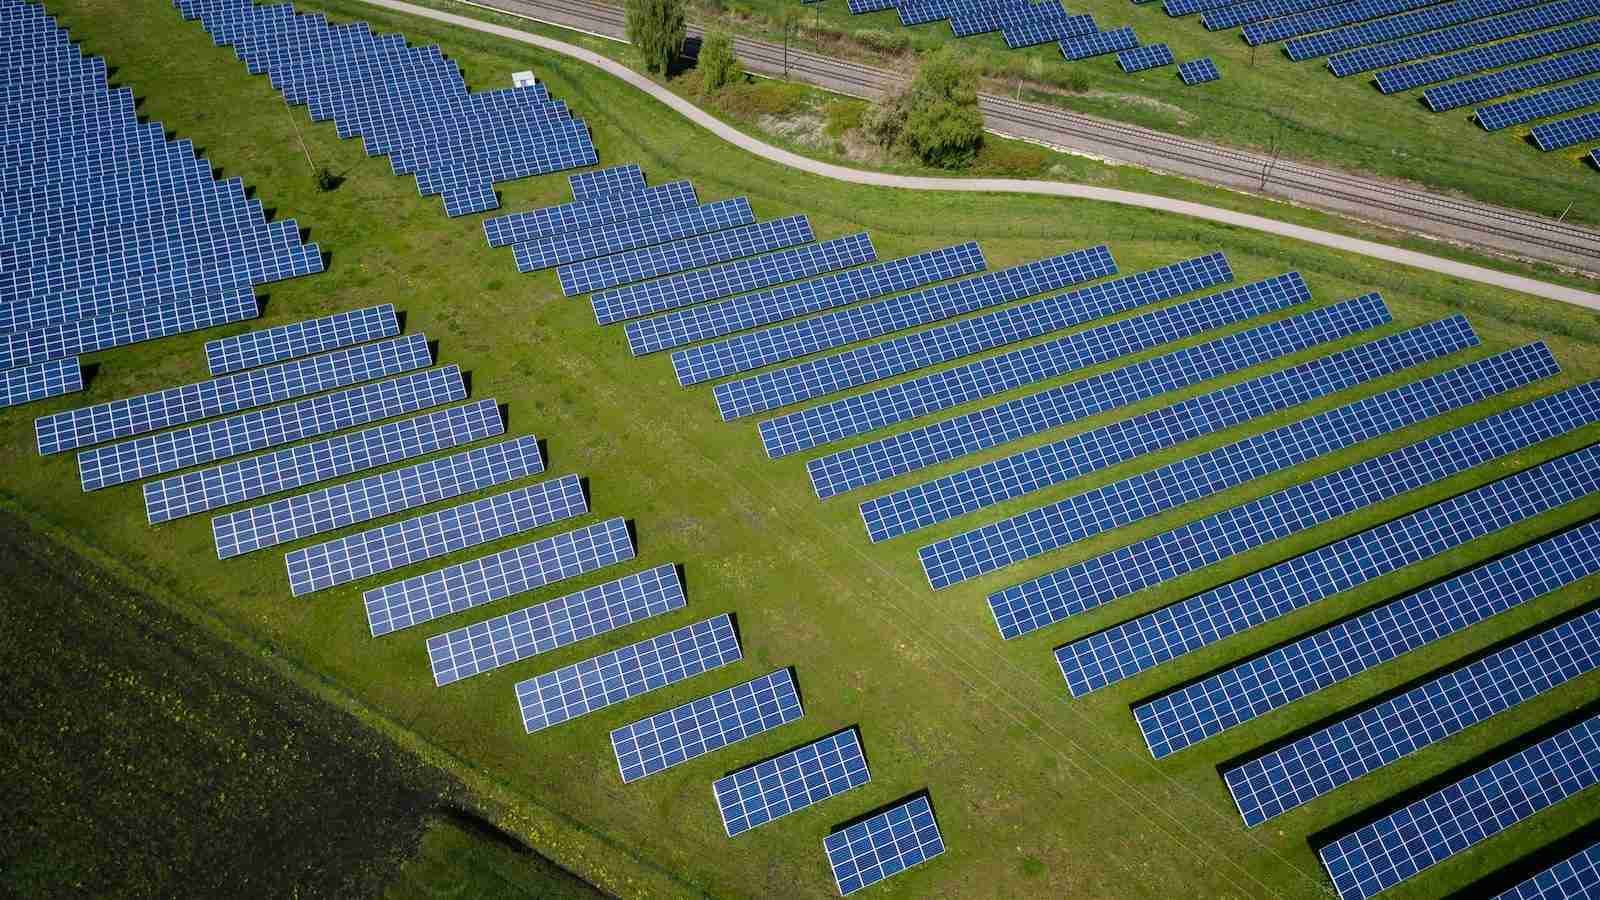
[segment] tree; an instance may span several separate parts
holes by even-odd
[[[708,94],[739,80],[743,74],[738,60],[734,52],[732,40],[725,32],[716,31],[706,34],[699,53],[697,66],[702,73],[703,89]]]
[[[977,105],[977,74],[952,44],[929,56],[920,67],[913,81],[903,89],[886,93],[865,123],[866,130],[881,146],[901,146],[927,165],[943,168],[958,168],[969,164],[981,146],[983,137],[982,117]]]
[[[669,74],[671,64],[681,53],[686,36],[686,19],[683,0],[626,0],[626,37],[639,53],[647,71]]]

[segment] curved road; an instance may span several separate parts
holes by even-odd
[[[795,169],[850,183],[917,190],[1022,193],[1101,201],[1182,215],[1259,231],[1538,296],[1600,309],[1600,294],[1554,284],[1395,247],[1225,209],[1157,196],[1079,184],[1013,179],[916,177],[853,169],[811,159],[768,144],[733,128],[629,67],[592,51],[547,37],[446,12],[416,6],[401,0],[362,0],[372,5],[518,41],[593,65],[647,93],[716,136],[754,154]]]

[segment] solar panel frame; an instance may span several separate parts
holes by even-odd
[[[838,888],[843,897],[943,853],[946,847],[926,795],[919,795],[882,813],[828,835],[823,845]]]
[[[0,408],[6,408],[81,391],[84,387],[79,357],[69,357],[0,371]]]
[[[815,239],[808,218],[802,214],[690,237],[677,241],[576,263],[560,268],[557,274],[564,293],[569,296],[616,287],[649,278],[808,243]]]
[[[784,668],[612,730],[609,737],[623,783],[630,783],[802,718],[803,711],[791,671]]]
[[[848,729],[790,751],[772,759],[743,768],[716,780],[712,788],[727,835],[731,838],[773,820],[809,807],[870,781],[870,773],[855,729]]]

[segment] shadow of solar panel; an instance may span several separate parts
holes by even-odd
[[[1036,300],[886,341],[717,386],[712,392],[725,421],[814,398],[1035,337],[1232,280],[1233,274],[1220,252],[1132,275],[1062,295]],[[778,436],[796,433],[819,435],[810,420],[805,426],[787,430],[780,424],[762,422],[761,433],[769,456],[775,457],[816,445],[796,439],[784,440]],[[987,360],[930,377],[966,380],[971,369],[995,362]],[[885,392],[916,390],[908,385],[896,385],[865,397],[876,398]],[[839,401],[836,405],[868,402],[864,396]],[[1027,353],[1052,353],[1028,347]],[[787,423],[790,417],[782,417],[773,423]]]
[[[429,638],[427,645],[436,686],[442,686],[684,607],[686,600],[674,565],[664,565],[489,620]]]
[[[1327,63],[1330,70],[1339,77],[1389,66],[1583,19],[1600,12],[1600,5],[1593,0],[1560,0],[1554,2],[1476,22],[1471,22],[1388,43],[1358,48],[1331,56]]]
[[[692,271],[632,286],[594,294],[590,299],[598,324],[603,325],[682,307],[872,262],[877,258],[867,231],[856,234],[747,260],[742,260],[708,269]]]
[[[452,365],[279,406],[114,444],[80,451],[78,458],[82,490],[90,491],[167,473],[396,416],[465,398],[465,387],[458,367]]]
[[[687,181],[678,181],[633,192],[609,195],[587,202],[582,201],[488,219],[482,223],[489,247],[501,247],[567,232],[612,223],[620,220],[654,216],[673,210],[696,205],[698,200],[692,184]]]
[[[231,289],[220,298],[198,303],[185,302],[136,308],[92,319],[78,320],[27,332],[0,334],[0,369],[51,361],[255,318],[259,313],[259,305],[251,288]]]
[[[298,596],[353,581],[518,534],[584,514],[589,509],[578,475],[569,475],[550,481],[517,489],[291,552],[285,558],[292,593]]]
[[[1374,341],[1096,429],[948,475],[862,503],[860,509],[870,537],[875,543],[1105,468],[1375,379],[1477,344],[1477,338],[1463,316],[1456,316]],[[950,562],[943,541],[926,549],[927,559],[944,569]]]
[[[1583,22],[1571,26],[1487,46],[1475,47],[1458,53],[1403,65],[1378,72],[1374,78],[1381,92],[1389,94],[1486,70],[1538,58],[1600,42],[1600,22]],[[1429,99],[1430,108],[1441,110]]]
[[[586,573],[633,558],[635,552],[625,521],[619,517],[367,591],[363,596],[371,631],[374,637]]]
[[[1074,421],[1350,335],[1389,321],[1387,310],[1376,293],[1158,357],[1145,362],[917,428],[809,461],[806,468],[819,498],[824,499],[860,485],[869,484],[995,446]]]
[[[1179,64],[1178,69],[1179,76],[1185,85],[1194,85],[1219,80],[1220,75],[1214,62],[1208,56]]]
[[[1600,667],[1600,610],[1546,629],[1501,651],[1444,674],[1389,700],[1367,708],[1270,753],[1224,771],[1224,779],[1247,825],[1252,827],[1459,732]],[[1385,641],[1384,637],[1362,635],[1363,641]]]
[[[809,221],[803,214],[689,238],[679,241],[585,261],[561,268],[557,274],[564,293],[568,296],[615,287],[649,278],[810,242],[815,239]]]
[[[1175,60],[1170,48],[1164,42],[1158,44],[1143,46],[1123,51],[1117,54],[1117,63],[1124,73],[1132,73],[1173,64]]]
[[[1278,650],[1258,656],[1203,681],[1136,706],[1133,711],[1153,755],[1160,758],[1471,625],[1600,570],[1600,558],[1591,531],[1578,530],[1478,568],[1459,577],[1342,622]],[[1563,477],[1578,464],[1591,465],[1598,455],[1592,449],[1519,474],[1527,477],[1496,491],[1475,492],[1476,505],[1457,503],[1398,520],[1404,526],[1449,529],[1442,512],[1468,516],[1468,528],[1478,537],[1594,492],[1599,481],[1583,478],[1571,489],[1536,484],[1540,477]],[[1406,560],[1380,567],[1380,574],[1465,542],[1460,540],[1430,539],[1425,532],[1412,532],[1427,548],[1409,552]],[[1370,542],[1347,542],[1345,559],[1361,563],[1360,551],[1372,552]],[[1338,579],[1344,589],[1365,580],[1359,575]],[[1506,512],[1488,509],[1484,501],[1511,505]],[[1556,557],[1550,549],[1561,549],[1567,555]]]
[[[841,895],[848,895],[943,853],[944,843],[926,796],[918,796],[885,812],[827,836],[824,848]]]
[[[829,276],[627,324],[625,328],[632,354],[638,356],[726,335],[879,296],[919,288],[937,281],[982,270],[987,266],[976,241],[883,262]]]
[[[730,615],[724,614],[516,683],[516,693],[525,730],[530,734],[741,659],[742,655]]]
[[[1069,60],[1080,60],[1128,49],[1138,46],[1138,39],[1132,27],[1123,26],[1116,29],[1060,39],[1058,44],[1064,57]]]
[[[1291,59],[1303,60],[1357,47],[1431,31],[1504,12],[1518,10],[1538,5],[1544,0],[1456,0],[1421,8],[1409,13],[1319,34],[1293,39],[1286,43],[1285,50]]]
[[[774,758],[739,770],[714,782],[713,788],[726,833],[731,837],[867,783],[870,775],[856,732],[850,729],[808,744]]]
[[[182,425],[202,419],[232,413],[428,367],[433,362],[425,335],[417,334],[233,375],[63,412],[35,420],[38,451],[45,455]]]
[[[613,730],[610,738],[624,784],[632,782],[801,718],[803,710],[789,669],[779,670]]]
[[[633,192],[645,189],[646,181],[638,164],[626,164],[568,176],[569,184],[574,200],[581,202],[596,200],[613,194]]]
[[[995,610],[1050,610],[1051,621],[1103,604],[1288,535],[1292,535],[1560,435],[1596,419],[1596,385],[1586,385],[1529,403],[1218,513],[1118,551],[1116,557],[1138,552],[1157,554],[1132,583],[1108,589],[1067,589],[1087,572],[1113,574],[1128,568],[1107,554],[990,597]],[[1077,693],[1096,689],[1404,566],[1438,554],[1552,507],[1543,504],[1560,494],[1527,498],[1527,483],[1542,476],[1526,472],[1374,528],[1088,638],[1097,670],[1112,661],[1098,648],[1132,640],[1139,648],[1115,657],[1114,667],[1071,677]],[[1247,523],[1202,555],[1176,544],[1240,522]],[[1177,616],[1185,621],[1183,636],[1163,634]],[[1486,511],[1485,503],[1514,501],[1515,507]],[[1076,651],[1058,653],[1064,671],[1079,664],[1066,662]],[[1405,541],[1404,548],[1379,548],[1376,542]],[[1414,540],[1413,528],[1440,530]],[[1237,611],[1232,620],[1214,613],[1218,610]],[[1356,564],[1347,571],[1336,567],[1352,559]]]
[[[1319,849],[1319,854],[1342,900],[1364,900],[1600,782],[1600,719],[1598,715],[1467,777]]]
[[[81,391],[84,387],[79,359],[73,357],[0,371],[0,409]]]
[[[1306,462],[1557,373],[1560,369],[1541,343],[1478,362],[1263,433],[932,544],[918,551],[925,573],[937,589],[1061,548],[1074,542]],[[1016,636],[1005,617],[998,606],[994,608],[1004,637]]]
[[[1560,149],[1580,143],[1600,138],[1600,112],[1592,112],[1578,116],[1540,125],[1533,128],[1531,133],[1536,145],[1542,151]]]
[[[383,304],[207,342],[205,348],[210,374],[221,375],[397,335],[399,331],[398,318],[393,304]]]
[[[1496,900],[1587,900],[1586,893],[1600,883],[1600,843],[1596,843],[1570,857],[1531,877],[1497,897]]]
[[[858,306],[673,353],[672,360],[679,382],[687,386],[863,340],[995,306],[1024,297],[1115,273],[1117,267],[1105,245],[1052,257],[953,283]]]
[[[644,219],[627,220],[513,245],[518,271],[525,273],[750,223],[755,220],[747,199],[741,197],[668,212]]]
[[[1595,78],[1475,109],[1474,117],[1487,132],[1541,118],[1562,114],[1600,102],[1600,78]],[[1592,71],[1600,62],[1600,53],[1594,53],[1586,65],[1586,71]],[[1575,70],[1568,74],[1557,76],[1556,81],[1581,73]],[[1508,85],[1509,90],[1522,90],[1533,85],[1513,86]]]

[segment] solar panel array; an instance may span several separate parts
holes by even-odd
[[[600,199],[612,194],[633,192],[645,190],[646,184],[641,168],[636,164],[626,164],[596,170],[568,175],[569,185],[575,200],[579,202],[587,202]]]
[[[535,437],[526,436],[219,516],[211,521],[218,559],[229,558],[346,527],[443,500],[464,495],[542,473],[544,466]],[[448,410],[382,428],[410,434],[394,442],[405,459],[503,433],[503,425],[492,400],[471,406]],[[437,429],[424,420],[443,421]],[[459,410],[465,422],[452,422]]]
[[[1073,15],[1061,18],[1039,19],[1021,19],[1003,23],[1002,30],[1004,39],[1010,49],[1019,49],[1062,40],[1095,32],[1099,29],[1091,15]]]
[[[736,661],[743,657],[730,615],[724,614],[516,683],[516,691],[525,731],[532,733]]]
[[[619,517],[364,592],[363,598],[371,632],[375,637],[594,571],[635,557],[632,541],[625,520]]]
[[[1600,138],[1600,110],[1536,126],[1531,130],[1531,135],[1539,149],[1547,152]]]
[[[612,730],[610,738],[624,784],[632,782],[801,718],[803,711],[793,678],[788,668],[779,670]]]
[[[62,359],[0,371],[0,409],[80,391],[84,388],[80,363],[76,356]]]
[[[686,599],[674,565],[659,566],[530,607],[429,638],[427,647],[436,685],[442,686],[684,607]]]
[[[751,223],[754,215],[746,198],[740,197],[665,212],[648,218],[620,220],[590,228],[559,233],[535,240],[516,243],[512,246],[518,271],[526,273]]]
[[[1505,70],[1466,80],[1433,87],[1424,91],[1423,98],[1433,112],[1439,112],[1457,108],[1501,96],[1600,71],[1600,50],[1589,50],[1545,60],[1528,65]],[[1487,130],[1515,123],[1497,113],[1490,113],[1492,125],[1478,118]]]
[[[717,386],[713,392],[722,418],[727,420],[810,399],[1020,341],[1227,282],[1234,276],[1222,254],[1212,254],[1060,295],[1010,307],[876,344]],[[930,379],[959,385],[967,398],[999,392],[997,368],[1017,379],[1041,380],[1051,375],[1018,360],[1120,355],[1191,332],[1296,302],[1294,286],[1275,283],[1252,286],[1051,342],[840,402],[844,404],[907,409],[906,398],[918,397],[910,406],[943,409],[962,401],[932,402],[924,388]],[[845,435],[818,423],[822,420],[784,417],[762,424],[763,445],[774,458]]]
[[[369,155],[389,155],[394,173],[414,176],[421,196],[443,195],[446,214],[456,216],[497,208],[494,183],[596,164],[597,158],[586,124],[575,118],[540,85],[469,93],[458,66],[434,46],[410,47],[400,35],[375,35],[365,23],[334,26],[323,16],[298,13],[288,6],[258,5],[252,0],[173,0],[186,19],[198,19],[217,45],[230,46],[253,74],[266,73],[289,105],[307,105],[314,121],[334,120],[341,138],[361,136]]]
[[[1600,782],[1600,718],[1595,716],[1414,802],[1319,849],[1319,854],[1342,900],[1363,900]]]
[[[1178,73],[1185,85],[1194,85],[1219,80],[1220,74],[1214,62],[1208,56],[1178,64]]]
[[[514,490],[291,552],[285,558],[292,594],[300,596],[532,530],[588,512],[587,500],[577,475],[569,475],[550,481]]]
[[[1477,344],[1477,338],[1463,316],[1455,316],[1384,338],[1048,444],[1027,450],[863,502],[859,507],[871,541],[878,542],[920,529],[1208,434],[1348,388]]]
[[[663,185],[519,213],[485,219],[482,224],[489,247],[502,247],[547,237],[565,232],[591,228],[623,220],[656,216],[698,204],[697,194],[689,181],[676,181]]]
[[[1594,611],[1540,632],[1505,649],[1439,676],[1398,696],[1344,718],[1290,744],[1223,772],[1224,779],[1247,825],[1252,827],[1569,681],[1600,667],[1600,611]]]
[[[904,432],[809,461],[806,468],[820,499],[972,453],[1257,364],[1331,340],[1342,338],[1388,321],[1388,312],[1381,299],[1374,294],[1164,355],[1151,360]]]
[[[1057,42],[1063,55],[1067,60],[1080,60],[1123,50],[1127,50],[1138,46],[1138,39],[1132,27],[1124,26],[1112,30],[1062,38]]]
[[[1378,72],[1375,79],[1381,92],[1388,94],[1554,54],[1600,42],[1600,22],[1586,21],[1574,25],[1486,46],[1481,46],[1419,62],[1410,63]],[[1430,107],[1439,110],[1430,99]]]
[[[1331,56],[1327,62],[1329,70],[1340,77],[1390,66],[1577,21],[1600,13],[1600,0],[1558,0],[1554,2],[1476,22],[1470,22],[1391,42],[1351,50]]]
[[[1278,428],[947,538],[920,549],[919,558],[932,586],[940,589],[1058,549],[1086,538],[1300,464],[1554,374],[1558,369],[1541,344],[1530,352],[1514,351],[1321,413]],[[1025,631],[1004,604],[993,607],[1004,637],[1013,637]]]
[[[68,358],[74,356],[192,332],[212,327],[249,320],[259,315],[259,305],[251,288],[246,286],[224,290],[216,297],[198,302],[181,301],[159,305],[149,305],[23,332],[0,333],[0,370]]]
[[[1175,60],[1171,49],[1164,43],[1138,47],[1118,53],[1116,61],[1124,73],[1131,73],[1173,64]]]
[[[1158,759],[1521,603],[1596,572],[1600,565],[1600,546],[1587,525],[1426,590],[1354,618],[1184,688],[1134,707],[1134,713],[1152,753]],[[1594,493],[1600,485],[1592,469],[1600,453],[1590,450],[1570,455],[1333,545],[1344,552],[1341,562],[1369,568],[1340,576],[1323,571],[1312,577],[1335,582],[1327,587],[1288,582],[1280,590],[1293,592],[1234,625],[1218,625],[1228,611],[1215,604],[1194,627],[1205,634],[1184,643],[1191,648],[1291,610]],[[1406,539],[1415,544],[1394,560],[1372,555],[1375,542]],[[1322,552],[1313,563],[1335,558]]]
[[[870,774],[856,733],[852,728],[801,747],[770,760],[741,769],[714,782],[713,790],[726,832],[731,838],[780,817],[808,807],[868,782]]]
[[[1591,894],[1600,884],[1600,843],[1596,843],[1531,877],[1497,897],[1496,900],[1591,900]]]
[[[1327,55],[1345,50],[1431,31],[1510,11],[1535,6],[1543,0],[1464,0],[1428,5],[1420,0],[1358,0],[1357,5],[1364,9],[1374,6],[1404,6],[1414,11],[1361,24],[1292,39],[1285,44],[1285,52],[1291,59],[1299,61]]]
[[[1595,78],[1479,108],[1474,113],[1476,119],[1485,130],[1491,131],[1541,118],[1562,114],[1600,102],[1600,78]],[[1594,65],[1600,65],[1600,53],[1596,53],[1588,64],[1592,72]],[[1521,90],[1525,87],[1510,87],[1509,90]],[[1564,74],[1561,78],[1572,77]]]
[[[610,256],[585,261],[564,267],[557,272],[564,293],[569,296],[600,290],[729,260],[808,243],[815,238],[806,216],[791,216]]]
[[[1231,4],[1223,0],[1209,0],[1201,18],[1202,25],[1212,32],[1273,18],[1278,18],[1333,5],[1333,0],[1254,0],[1250,2]]]
[[[840,895],[848,895],[943,853],[944,843],[927,798],[918,796],[884,812],[828,836],[823,843]]]
[[[393,337],[399,333],[398,318],[393,304],[382,304],[207,342],[205,349],[210,375],[221,375],[333,350],[369,341]]]

